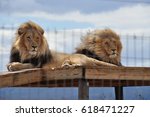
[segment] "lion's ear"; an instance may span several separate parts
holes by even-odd
[[[40,29],[39,30],[42,35],[44,34],[44,30],[40,27]]]
[[[19,28],[18,31],[18,35],[19,35],[23,34],[25,29],[23,28]]]

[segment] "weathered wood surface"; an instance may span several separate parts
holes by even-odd
[[[105,67],[93,68],[86,68],[78,67],[80,68],[62,69],[51,70],[49,69],[38,69],[26,70],[14,72],[8,72],[1,74],[0,75],[0,87],[14,87],[18,86],[31,87],[77,87],[79,86],[79,82],[78,80],[84,77],[86,79],[89,83],[89,87],[103,87],[128,86],[150,86],[150,68],[142,67],[109,67],[103,68]],[[85,72],[84,76],[83,75],[83,71]]]
[[[17,86],[26,85],[28,86],[29,84],[42,82],[43,81],[47,81],[62,80],[66,79],[67,80],[77,79],[82,77],[82,68],[74,69],[60,69],[54,70],[48,69],[44,69],[36,68],[38,69],[25,70],[14,72],[9,72],[1,74],[0,75],[0,87],[8,87]]]
[[[107,67],[103,68],[96,68],[98,69],[94,68],[96,69],[91,68],[87,68],[86,71],[85,78],[88,79],[99,79],[103,80],[101,79],[107,80],[105,79],[112,80],[135,80],[135,81],[139,80],[146,81],[144,80],[150,81],[150,68],[146,67],[114,67],[110,68]]]

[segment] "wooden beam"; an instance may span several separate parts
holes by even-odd
[[[31,70],[25,70],[14,72],[7,72],[0,75],[0,87],[7,87],[20,85],[25,84],[27,84],[35,82],[40,82],[41,80],[41,71],[38,69],[33,69]]]
[[[81,100],[88,100],[89,98],[89,83],[85,78],[85,69],[83,69],[82,76],[82,77],[83,78],[79,79],[79,83],[78,86],[79,84],[78,89],[78,99]]]
[[[89,84],[87,80],[85,79],[79,79],[79,83],[78,86],[79,84],[78,89],[78,99],[81,100],[88,100],[89,98]]]
[[[123,100],[123,87],[121,86],[115,86],[115,96],[116,100]]]
[[[25,70],[14,72],[8,72],[1,74],[0,75],[0,87],[24,86],[31,87],[70,87],[70,86],[74,87],[78,87],[78,80],[82,78],[83,78],[83,68],[78,67],[80,68],[64,69],[58,69],[54,70],[48,69],[38,69]],[[107,68],[103,67],[100,67],[96,68],[85,68],[85,79],[89,82],[89,86],[92,87],[106,87],[125,86],[150,86],[150,68],[142,67],[111,67]]]
[[[25,70],[14,72],[9,72],[1,74],[0,75],[0,87],[10,87],[15,86],[28,85],[34,83],[38,83],[44,81],[61,80],[67,79],[68,80],[77,79],[82,78],[82,68],[66,69],[58,69],[54,70],[48,69],[42,69],[39,68],[35,69]]]
[[[121,86],[125,87],[138,86],[150,86],[150,81],[134,80],[120,80],[122,81],[116,80],[87,80],[89,84],[89,87],[110,87]],[[55,81],[57,80],[47,81],[37,82],[29,84],[20,85],[14,86],[17,87],[78,87],[79,85],[78,86],[79,82],[79,79],[74,79],[72,80],[59,80]]]
[[[86,79],[94,79],[109,80],[129,80],[127,81],[133,80],[137,80],[135,81],[139,80],[146,81],[144,80],[150,81],[150,68],[146,67],[102,67],[104,68],[100,67],[102,68],[87,68],[86,71],[85,75]]]

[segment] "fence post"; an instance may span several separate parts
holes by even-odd
[[[116,100],[123,100],[123,87],[121,86],[116,86],[115,89],[115,96]]]
[[[81,100],[88,100],[89,98],[89,83],[85,78],[85,68],[83,68],[82,74],[83,74],[81,79],[79,79],[78,86],[78,99]]]

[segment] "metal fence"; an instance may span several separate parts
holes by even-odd
[[[73,83],[71,87],[64,88],[63,87],[59,88],[59,87],[50,88],[45,88],[37,87],[42,85],[38,85],[37,83],[35,88],[30,88],[30,83],[29,86],[25,88],[26,87],[18,87],[1,88],[0,91],[0,99],[78,99],[78,90],[73,85]],[[135,35],[122,34],[120,35],[123,45],[122,59],[122,63],[124,66],[145,67],[149,67],[150,65],[150,37],[142,35],[140,36]],[[75,47],[80,43],[80,37],[81,37],[89,30],[85,30],[77,29],[69,30],[65,29],[61,30],[54,29],[54,30],[47,29],[45,35],[48,41],[50,48],[55,50],[58,51],[69,53],[71,53],[75,51]],[[13,28],[1,27],[0,30],[0,72],[2,73],[6,71],[6,64],[8,63],[9,59],[9,53],[13,39],[15,36],[15,32],[16,28],[12,27]],[[124,89],[124,99],[150,99],[150,92],[149,94],[150,87],[146,86],[147,87],[128,87]],[[90,99],[115,99],[115,96],[113,92],[115,90],[112,88],[107,87],[103,88],[96,87],[94,88],[90,88],[89,93],[90,91]],[[57,79],[54,83],[56,87],[58,83]],[[64,87],[65,87],[66,83],[67,83],[65,79],[64,81]],[[97,81],[93,81],[93,85],[95,82]],[[130,94],[134,94],[135,95],[130,95]]]

